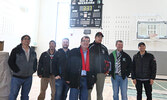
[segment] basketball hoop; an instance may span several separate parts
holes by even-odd
[[[153,40],[157,40],[158,38],[158,36],[157,38],[158,34],[149,34],[150,39]]]

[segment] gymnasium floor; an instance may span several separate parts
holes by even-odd
[[[163,80],[156,80],[153,86],[153,100],[167,100],[167,81]],[[33,82],[30,94],[29,97],[30,95],[30,100],[37,100],[38,94],[39,96],[40,88],[40,79],[35,75],[34,74]],[[110,77],[106,77],[104,89],[103,96],[103,100],[113,100],[112,95],[113,95],[112,90],[112,85],[110,79]],[[131,80],[132,79],[128,79],[128,100],[136,100],[136,91],[134,86]],[[46,92],[46,99],[44,100],[50,100],[51,95],[50,94],[50,86],[48,86],[48,88]],[[96,92],[94,87],[92,94],[92,100],[96,100]],[[147,100],[145,98],[145,93],[143,90],[143,100]],[[20,94],[18,99],[19,100],[20,100]],[[166,78],[166,76],[161,77],[164,78]]]

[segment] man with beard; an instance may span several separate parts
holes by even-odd
[[[69,87],[64,78],[65,78],[66,67],[67,65],[67,60],[69,53],[70,50],[68,49],[69,45],[69,40],[68,38],[64,38],[62,41],[62,47],[64,48],[59,49],[58,52],[58,62],[59,70],[59,74],[60,75],[56,76],[56,85],[55,85],[56,87],[55,100],[66,100],[68,89],[69,91]]]
[[[38,95],[38,100],[44,100],[45,98],[45,93],[48,86],[48,83],[50,83],[51,89],[51,100],[54,100],[55,92],[55,75],[56,77],[58,73],[57,58],[57,53],[55,49],[56,45],[56,42],[52,40],[49,43],[49,49],[41,54],[39,61],[38,69],[37,73],[38,71],[38,75],[40,79],[41,77],[41,89],[39,97]]]

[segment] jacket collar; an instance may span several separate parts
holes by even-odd
[[[20,42],[20,44],[16,46],[16,48],[18,51],[19,52],[24,52],[23,47],[22,49],[22,44]],[[33,51],[31,47],[29,45],[30,51],[30,53]]]
[[[137,55],[140,55],[140,51],[138,51]],[[147,52],[146,50],[144,55],[148,54],[147,53]]]
[[[50,55],[50,49],[48,49],[47,53]],[[55,48],[53,55],[55,55],[56,51],[56,50]]]
[[[93,43],[96,45],[101,45],[101,43],[97,43],[94,41]]]
[[[65,52],[63,49],[64,48],[61,48],[57,51],[60,51]],[[68,50],[66,52],[69,52],[69,48]]]
[[[124,51],[123,50],[119,52],[121,53],[122,55]],[[117,48],[115,51],[117,52]]]

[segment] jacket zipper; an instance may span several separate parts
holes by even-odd
[[[101,54],[100,50],[101,44],[99,47],[99,60],[100,70],[100,74],[102,72],[101,69],[101,59],[100,52]]]

